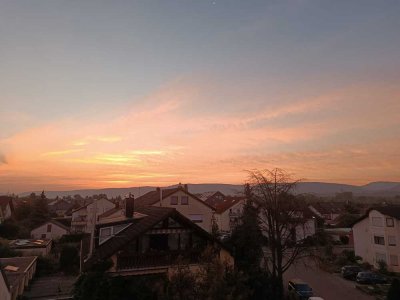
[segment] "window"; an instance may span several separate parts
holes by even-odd
[[[388,245],[391,246],[396,246],[396,237],[394,236],[388,236]]]
[[[46,234],[42,234],[41,237],[41,238],[45,239],[46,238]]]
[[[386,255],[381,253],[376,253],[376,262],[382,261],[386,262]]]
[[[170,200],[170,204],[173,205],[178,205],[178,196],[171,196]]]
[[[181,204],[184,205],[188,205],[188,196],[182,196],[181,199]]]
[[[386,218],[386,226],[389,227],[394,227],[394,222],[393,218]]]
[[[372,225],[375,226],[379,227],[383,227],[383,219],[380,217],[372,217]]]
[[[390,255],[390,264],[394,266],[398,266],[398,256],[396,255]]]
[[[384,238],[383,236],[374,236],[374,243],[380,245],[385,245]]]
[[[106,227],[104,228],[100,228],[99,244],[101,244],[102,243],[112,235],[112,228],[110,227]]]
[[[192,222],[197,223],[202,223],[203,221],[203,215],[199,214],[190,214],[189,217]]]
[[[51,232],[52,225],[50,224],[48,224],[47,227],[47,232]]]

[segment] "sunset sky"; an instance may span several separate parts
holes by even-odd
[[[400,1],[316,1],[309,0],[245,1],[221,0],[153,1],[92,1],[44,0],[28,1],[0,0],[0,193],[31,191],[152,185],[163,186],[178,183],[244,183],[247,169],[280,167],[307,181],[317,181],[362,184],[372,181],[400,181]]]

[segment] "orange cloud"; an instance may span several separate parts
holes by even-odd
[[[232,109],[228,112],[191,114],[191,105],[206,98],[202,93],[202,87],[174,83],[147,97],[137,105],[121,110],[120,116],[94,120],[76,119],[62,120],[27,129],[0,141],[0,147],[7,157],[8,164],[0,165],[0,191],[87,187],[105,187],[109,184],[127,186],[147,184],[167,184],[179,182],[225,182],[240,183],[246,178],[242,170],[278,166],[294,171],[298,176],[314,180],[357,182],[378,179],[400,180],[398,170],[400,163],[393,149],[399,149],[400,143],[397,138],[393,139],[400,122],[398,115],[400,111],[399,88],[392,86],[352,86],[309,99],[282,101],[282,105],[269,105],[267,98],[264,106],[244,111]],[[367,135],[374,130],[382,130],[382,135]],[[226,105],[236,105],[227,101]]]

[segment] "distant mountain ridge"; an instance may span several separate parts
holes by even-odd
[[[344,192],[351,192],[355,195],[360,196],[373,196],[392,197],[400,194],[400,182],[373,182],[360,186],[334,183],[314,182],[302,182],[297,185],[295,192],[298,194],[313,194],[319,196],[333,196],[337,193]],[[143,186],[141,187],[117,188],[91,189],[85,189],[65,191],[45,191],[48,198],[54,198],[57,196],[61,197],[66,196],[73,196],[77,194],[81,195],[82,197],[91,196],[95,194],[105,194],[109,197],[125,196],[131,193],[136,197],[156,189],[156,187],[150,186]],[[225,184],[188,184],[189,192],[195,194],[213,191],[219,191],[227,195],[233,195],[243,193],[243,185]],[[31,192],[20,193],[19,196],[28,196]],[[172,185],[164,188],[170,188],[175,187],[178,185]],[[36,194],[40,194],[42,191],[35,191]]]

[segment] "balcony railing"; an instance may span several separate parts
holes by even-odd
[[[117,270],[126,270],[144,268],[162,267],[167,266],[178,264],[179,262],[186,263],[198,263],[200,255],[198,252],[169,251],[167,252],[139,254],[127,256],[118,256],[117,261]]]

